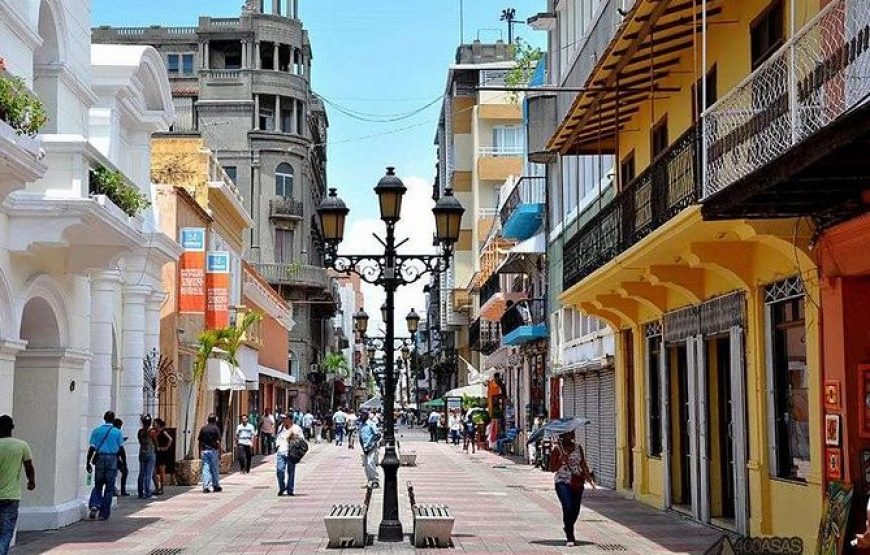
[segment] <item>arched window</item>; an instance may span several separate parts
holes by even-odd
[[[287,163],[281,163],[276,170],[276,195],[288,199],[293,197],[293,193],[294,171],[292,166]]]

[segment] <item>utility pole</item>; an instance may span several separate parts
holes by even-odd
[[[513,8],[507,8],[502,10],[502,13],[500,19],[502,21],[506,21],[508,26],[508,44],[512,44],[513,40],[513,27],[515,23],[515,16],[516,10]]]

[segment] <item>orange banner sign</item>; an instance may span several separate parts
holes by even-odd
[[[180,244],[185,250],[180,257],[179,266],[179,289],[178,293],[179,301],[179,313],[186,313],[203,314],[205,310],[206,289],[205,280],[205,228],[181,228],[180,233]]]
[[[230,263],[230,253],[225,251],[213,251],[208,253],[207,260],[206,283],[207,298],[206,317],[206,326],[209,330],[229,326]]]

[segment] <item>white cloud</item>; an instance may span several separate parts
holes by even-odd
[[[409,239],[399,250],[399,254],[434,254],[436,250],[432,243],[435,226],[434,217],[431,211],[434,205],[431,196],[431,184],[421,177],[411,176],[401,178],[408,189],[403,198],[401,219],[396,226],[396,243]],[[383,246],[371,235],[385,236],[385,226],[378,216],[354,220],[346,231],[344,240],[339,248],[339,253],[366,254],[383,253]],[[405,317],[412,307],[421,315],[425,315],[423,287],[430,282],[428,274],[414,284],[402,286],[397,290],[395,298],[395,332],[398,337],[408,335]],[[365,309],[369,316],[369,336],[381,335],[380,329],[384,329],[380,308],[386,298],[383,288],[364,283]]]

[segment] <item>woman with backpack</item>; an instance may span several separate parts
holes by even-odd
[[[576,444],[573,431],[559,436],[557,443],[550,457],[550,470],[554,472],[555,491],[562,507],[563,523],[567,541],[567,547],[573,547],[576,543],[574,528],[580,512],[585,483],[588,482],[595,490],[594,475],[589,469],[582,447]]]

